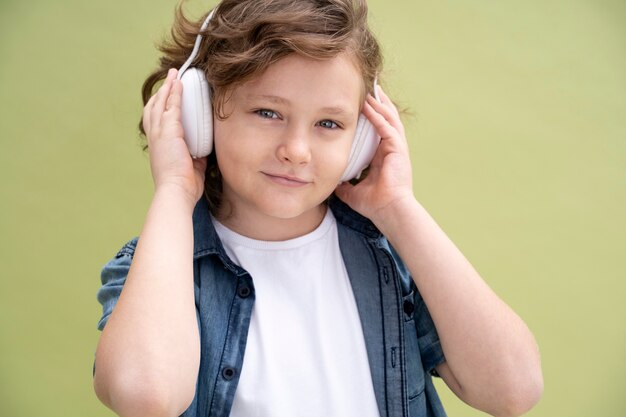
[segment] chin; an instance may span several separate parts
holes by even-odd
[[[317,212],[318,205],[312,208],[299,207],[297,206],[283,205],[277,205],[273,207],[268,207],[267,210],[263,210],[267,216],[283,220],[290,220],[299,218],[303,216]]]
[[[264,203],[260,208],[263,213],[267,216],[279,219],[287,220],[301,218],[305,216],[318,214],[326,199],[324,199],[319,202],[306,203],[301,201],[290,201],[286,199],[271,199],[273,200],[265,201]]]

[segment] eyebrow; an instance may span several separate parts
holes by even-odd
[[[282,97],[277,96],[273,95],[266,95],[261,94],[257,95],[251,95],[247,96],[248,100],[255,100],[260,99],[268,101],[272,103],[281,104],[288,104],[291,102],[290,101]]]
[[[290,101],[287,99],[279,96],[259,94],[260,95],[248,95],[248,100],[260,99],[265,100],[271,103],[280,104],[290,104]],[[328,107],[324,107],[320,109],[321,111],[329,114],[343,116],[341,115],[352,116],[353,112],[349,111],[342,107],[338,106],[330,106]]]

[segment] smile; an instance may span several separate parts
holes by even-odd
[[[274,183],[284,186],[291,187],[301,187],[309,184],[311,182],[297,177],[288,176],[288,175],[271,174],[264,172],[263,173],[268,179]]]

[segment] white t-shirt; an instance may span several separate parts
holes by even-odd
[[[251,319],[243,365],[230,416],[235,417],[294,417],[298,416],[379,417],[360,320],[351,286],[339,248],[336,219],[328,209],[326,215],[318,228],[306,235],[286,241],[270,242],[251,239],[235,233],[213,219],[214,225],[227,253],[235,263],[247,270],[253,279],[256,297]]]

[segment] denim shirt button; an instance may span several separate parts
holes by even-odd
[[[409,316],[413,314],[415,307],[414,309],[414,304],[410,301],[409,300],[405,300],[403,306],[404,312]]]
[[[236,372],[234,368],[230,367],[225,367],[224,369],[223,367],[222,375],[226,380],[230,380],[234,377]]]
[[[246,298],[250,295],[251,291],[249,287],[247,286],[243,286],[238,289],[238,295],[242,298]]]

